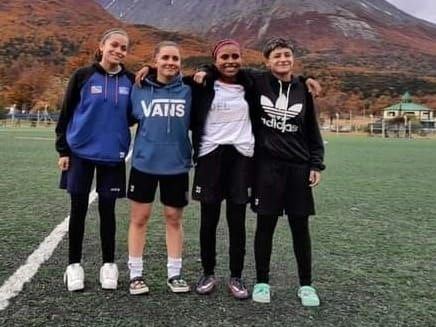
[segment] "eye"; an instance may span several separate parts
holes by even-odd
[[[164,55],[160,58],[163,60],[165,60],[165,61],[170,59],[170,56],[168,55]]]
[[[179,62],[179,57],[178,56],[174,56],[173,55],[172,60],[177,62],[178,60]]]
[[[236,60],[240,58],[240,55],[236,53],[233,53],[231,56],[233,60]]]
[[[224,54],[219,57],[223,60],[228,60],[230,57],[230,55],[228,54]]]
[[[121,46],[121,50],[123,51],[127,51],[127,46]]]

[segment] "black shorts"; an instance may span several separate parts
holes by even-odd
[[[132,167],[130,173],[129,183],[127,197],[132,200],[143,203],[153,203],[158,183],[159,185],[161,202],[166,206],[180,208],[186,206],[188,203],[189,189],[189,174],[185,173],[174,175],[155,175],[142,172]]]
[[[125,162],[123,161],[119,163],[111,164],[107,164],[99,162],[97,163],[91,160],[80,158],[70,154],[69,170],[62,172],[60,182],[60,188],[65,189],[72,194],[87,194],[90,192],[95,170],[97,171],[96,176],[96,191],[101,195],[120,198],[125,197],[126,193],[126,185]]]
[[[243,204],[249,202],[251,193],[253,162],[252,158],[242,155],[231,145],[221,145],[210,153],[198,158],[198,161],[195,170],[194,181],[192,191],[192,199],[205,203],[218,203],[225,199],[237,204]]]
[[[291,216],[307,216],[315,214],[314,202],[311,188],[309,184],[310,167],[306,166],[299,166],[276,160],[265,159],[256,159],[255,170],[255,180],[253,194],[252,209],[257,213],[263,215],[283,215],[283,212]]]

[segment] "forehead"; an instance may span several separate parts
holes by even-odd
[[[217,55],[218,56],[223,53],[240,53],[240,48],[232,44],[228,44],[223,46],[218,50]]]
[[[174,46],[164,46],[160,48],[158,53],[156,54],[160,56],[164,55],[175,56],[179,56],[180,54],[180,52],[178,48]]]
[[[288,53],[293,54],[293,53],[292,49],[284,47],[278,47],[271,51],[269,57],[273,56],[274,55],[283,54]]]
[[[115,33],[110,35],[109,35],[107,39],[104,42],[104,43],[109,42],[115,42],[113,41],[123,44],[128,44],[128,39],[126,35],[122,34]]]

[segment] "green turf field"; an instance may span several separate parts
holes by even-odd
[[[225,287],[228,271],[226,227],[222,220],[219,230],[217,274],[221,280],[219,291],[210,296],[201,297],[193,293],[186,295],[171,295],[165,286],[166,262],[163,221],[160,216],[160,205],[156,208],[150,229],[145,274],[151,293],[145,297],[132,297],[128,293],[126,260],[128,208],[126,199],[118,202],[117,260],[121,273],[119,291],[109,292],[100,290],[97,278],[101,262],[98,234],[98,217],[95,205],[90,207],[85,236],[84,259],[86,286],[85,292],[70,294],[65,290],[61,281],[66,262],[67,244],[65,239],[34,278],[0,315],[0,325],[7,326],[286,326],[436,326],[435,288],[436,284],[436,197],[436,140],[401,140],[327,135],[326,166],[322,184],[316,192],[318,214],[311,222],[313,246],[315,284],[321,297],[322,305],[315,309],[302,309],[295,295],[297,278],[290,240],[290,233],[284,219],[279,222],[275,237],[271,268],[272,302],[266,306],[251,301],[239,302],[229,296]],[[48,129],[4,129],[0,130],[0,161],[2,169],[0,188],[0,284],[15,271],[51,230],[68,215],[68,198],[58,188],[57,157],[53,150],[53,131]],[[198,205],[193,203],[186,209],[184,273],[188,281],[195,282],[201,270],[198,261]],[[247,251],[245,275],[249,288],[254,284],[253,237],[255,222],[254,216],[250,211],[247,220]]]

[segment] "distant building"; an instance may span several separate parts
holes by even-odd
[[[407,91],[402,97],[400,102],[384,109],[384,118],[387,119],[406,116],[411,117],[415,117],[424,125],[434,125],[433,110],[429,108],[419,104],[413,103],[410,95]]]

